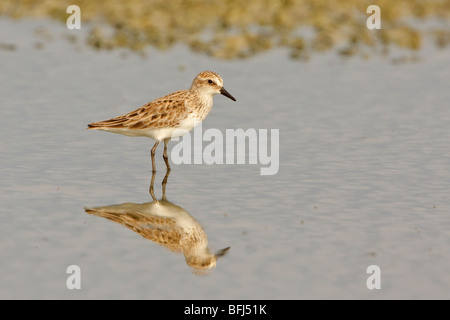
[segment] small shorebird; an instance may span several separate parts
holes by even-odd
[[[231,94],[227,92],[223,86],[223,80],[218,74],[211,71],[203,71],[195,77],[189,90],[178,91],[154,100],[131,112],[105,121],[95,122],[88,125],[88,129],[94,129],[112,132],[130,136],[142,136],[149,137],[157,141],[151,150],[152,168],[154,173],[156,171],[155,160],[155,152],[160,141],[164,139],[164,151],[163,156],[167,169],[170,170],[167,152],[167,145],[170,139],[185,134],[206,118],[212,107],[213,103],[213,95],[219,93],[235,101],[237,101]]]

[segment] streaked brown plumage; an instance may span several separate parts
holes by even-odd
[[[198,124],[205,119],[212,107],[214,94],[220,93],[236,101],[223,87],[223,80],[218,74],[211,71],[203,71],[194,79],[189,90],[178,91],[154,100],[135,110],[123,115],[104,121],[95,122],[88,125],[88,129],[94,129],[112,132],[130,136],[147,136],[157,141],[151,151],[152,159],[152,165],[153,171],[156,171],[154,157],[156,149],[160,141],[164,140],[165,145],[164,150],[164,159],[168,170],[170,170],[167,153],[167,143],[172,138],[180,136],[191,130]]]

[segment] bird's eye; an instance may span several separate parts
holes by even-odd
[[[208,81],[209,84],[213,84],[214,83],[210,78]]]

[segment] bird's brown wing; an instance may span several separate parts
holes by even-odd
[[[178,91],[161,98],[156,99],[133,111],[128,113],[105,121],[95,122],[88,125],[88,129],[103,128],[124,128],[135,129],[150,128],[175,127],[187,116],[186,102],[189,97],[188,91]]]
[[[180,244],[181,240],[181,234],[179,228],[178,229],[174,218],[141,213],[130,210],[130,205],[132,206],[135,204],[123,204],[121,205],[117,205],[94,208],[85,208],[86,213],[102,217],[120,224],[132,230],[145,238],[164,246],[170,250],[176,252],[180,252],[181,250]]]

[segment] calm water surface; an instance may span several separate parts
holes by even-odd
[[[0,298],[92,298],[193,299],[418,298],[450,298],[450,175],[450,121],[449,100],[450,56],[447,52],[425,47],[416,63],[392,64],[389,59],[341,60],[331,55],[319,56],[306,63],[290,61],[285,51],[275,51],[247,60],[226,62],[195,55],[180,47],[165,51],[149,50],[146,58],[120,51],[96,52],[79,44],[71,44],[62,38],[68,33],[64,25],[40,21],[13,21],[2,19],[0,23],[0,40],[17,45],[15,50],[0,50],[1,168]],[[150,149],[154,142],[144,138],[133,138],[85,129],[87,123],[110,118],[132,110],[155,98],[176,90],[188,88],[194,76],[206,68],[222,74],[226,89],[238,99],[234,102],[222,96],[216,96],[213,110],[203,124],[203,129],[280,129],[280,168],[276,175],[260,176],[260,165],[174,165],[166,187],[167,198],[199,222],[207,233],[211,250],[232,247],[207,277],[192,274],[182,254],[174,253],[117,223],[84,212],[84,208],[126,203],[144,203],[152,201],[148,191],[151,176]],[[81,268],[81,290],[68,290],[66,268],[73,263]],[[381,290],[368,290],[366,268],[377,264],[381,269]],[[156,197],[162,197],[161,183],[165,173],[161,147],[157,154]],[[40,25],[49,31],[50,39],[42,40],[32,31]],[[36,48],[36,41],[43,42],[42,48]]]

